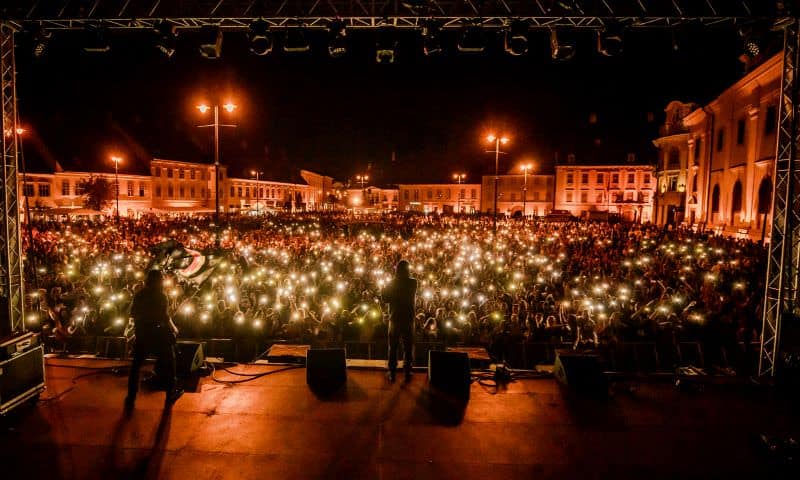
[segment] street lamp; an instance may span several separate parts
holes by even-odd
[[[119,163],[123,160],[121,156],[116,155],[112,155],[110,159],[114,162],[115,168],[115,180],[116,202],[116,221],[119,225],[119,190],[118,169]]]
[[[264,174],[263,172],[254,170],[251,170],[251,176],[255,176],[256,180],[256,214],[258,215],[260,214],[259,210],[260,198],[260,187],[258,181],[259,183],[260,176]]]
[[[489,134],[486,138],[488,143],[494,143],[495,163],[494,189],[493,208],[493,230],[496,235],[497,229],[497,204],[498,200],[499,162],[499,154],[501,153],[499,149],[501,143],[505,145],[509,142],[509,138],[505,136],[501,136],[493,134]],[[493,151],[489,151],[490,154]]]
[[[457,213],[459,214],[461,213],[460,209],[461,191],[460,186],[465,179],[466,178],[466,174],[460,173],[456,173],[458,174],[453,174],[454,181],[455,180],[456,180],[459,187],[457,194]]]
[[[205,114],[213,108],[214,116],[214,123],[203,125],[199,125],[200,128],[213,127],[214,137],[214,163],[215,179],[214,183],[215,193],[215,245],[218,249],[220,245],[220,222],[219,215],[220,211],[219,198],[219,169],[220,165],[219,138],[219,127],[234,127],[237,125],[229,124],[219,124],[219,104],[214,103],[213,107],[206,104],[201,104],[196,107],[201,114]],[[229,113],[231,113],[238,107],[229,100],[222,107]]]
[[[527,175],[529,171],[534,167],[530,163],[521,166],[524,175],[523,198],[523,219],[527,219],[527,211],[526,207],[527,193]]]
[[[369,180],[369,176],[365,174],[363,175],[356,175],[356,181],[360,183],[362,191],[362,198],[364,201],[365,207],[367,204],[366,193],[364,189],[365,185],[365,183]]]

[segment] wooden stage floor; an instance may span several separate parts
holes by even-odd
[[[798,409],[768,389],[708,388],[702,392],[679,392],[669,383],[640,385],[636,391],[615,394],[607,399],[578,398],[563,391],[553,379],[521,380],[496,393],[476,383],[463,411],[430,395],[424,374],[418,373],[409,384],[388,384],[382,371],[349,369],[346,389],[337,395],[322,398],[307,389],[304,369],[287,370],[237,385],[224,385],[203,377],[197,392],[185,394],[166,415],[163,411],[163,392],[142,391],[132,416],[122,414],[127,377],[78,367],[107,366],[113,361],[50,359],[47,369],[48,389],[38,404],[21,408],[0,422],[0,478],[89,479],[151,478],[202,479],[498,479],[592,479],[765,478],[764,461],[753,443],[760,432],[798,432]],[[280,367],[264,365],[236,366],[238,372],[257,373]]]

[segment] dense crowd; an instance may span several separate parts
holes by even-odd
[[[418,281],[416,328],[418,339],[487,346],[500,356],[508,343],[524,341],[568,341],[577,347],[632,340],[695,339],[717,346],[751,341],[758,332],[766,253],[757,243],[676,229],[621,223],[500,221],[495,235],[490,219],[425,216],[364,216],[300,214],[262,218],[239,218],[228,221],[220,234],[223,253],[209,277],[200,283],[168,272],[165,287],[172,316],[183,337],[284,339],[292,341],[385,341],[387,311],[380,301],[380,291],[391,279],[396,261],[407,258]],[[30,328],[40,328],[59,339],[80,335],[120,335],[129,333],[129,304],[153,258],[151,248],[170,238],[193,250],[208,251],[214,246],[216,227],[210,219],[144,219],[99,223],[34,223],[24,237]]]

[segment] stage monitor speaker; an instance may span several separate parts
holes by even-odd
[[[175,348],[176,352],[176,374],[178,378],[186,378],[196,373],[202,366],[205,360],[203,349],[203,343],[199,342],[185,341],[178,341]]]
[[[586,353],[582,353],[563,350],[559,350],[556,354],[556,359],[553,372],[556,379],[561,383],[572,389],[600,393],[606,392],[607,386],[602,369],[599,355]]]
[[[346,383],[346,353],[344,348],[331,348],[327,349],[308,349],[306,356],[306,375],[307,383],[312,389],[327,390],[334,390],[339,388]]]
[[[43,347],[39,346],[30,347],[6,360],[0,361],[0,415],[4,415],[17,406],[29,400],[37,398],[44,389],[44,360]]]
[[[454,352],[430,350],[428,361],[428,379],[431,386],[443,391],[467,396],[469,395],[471,380],[471,370],[469,358],[467,352]]]

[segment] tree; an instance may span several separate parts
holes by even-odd
[[[84,207],[101,212],[111,201],[114,195],[112,182],[100,177],[91,176],[83,180],[79,183],[79,190],[83,192]]]

